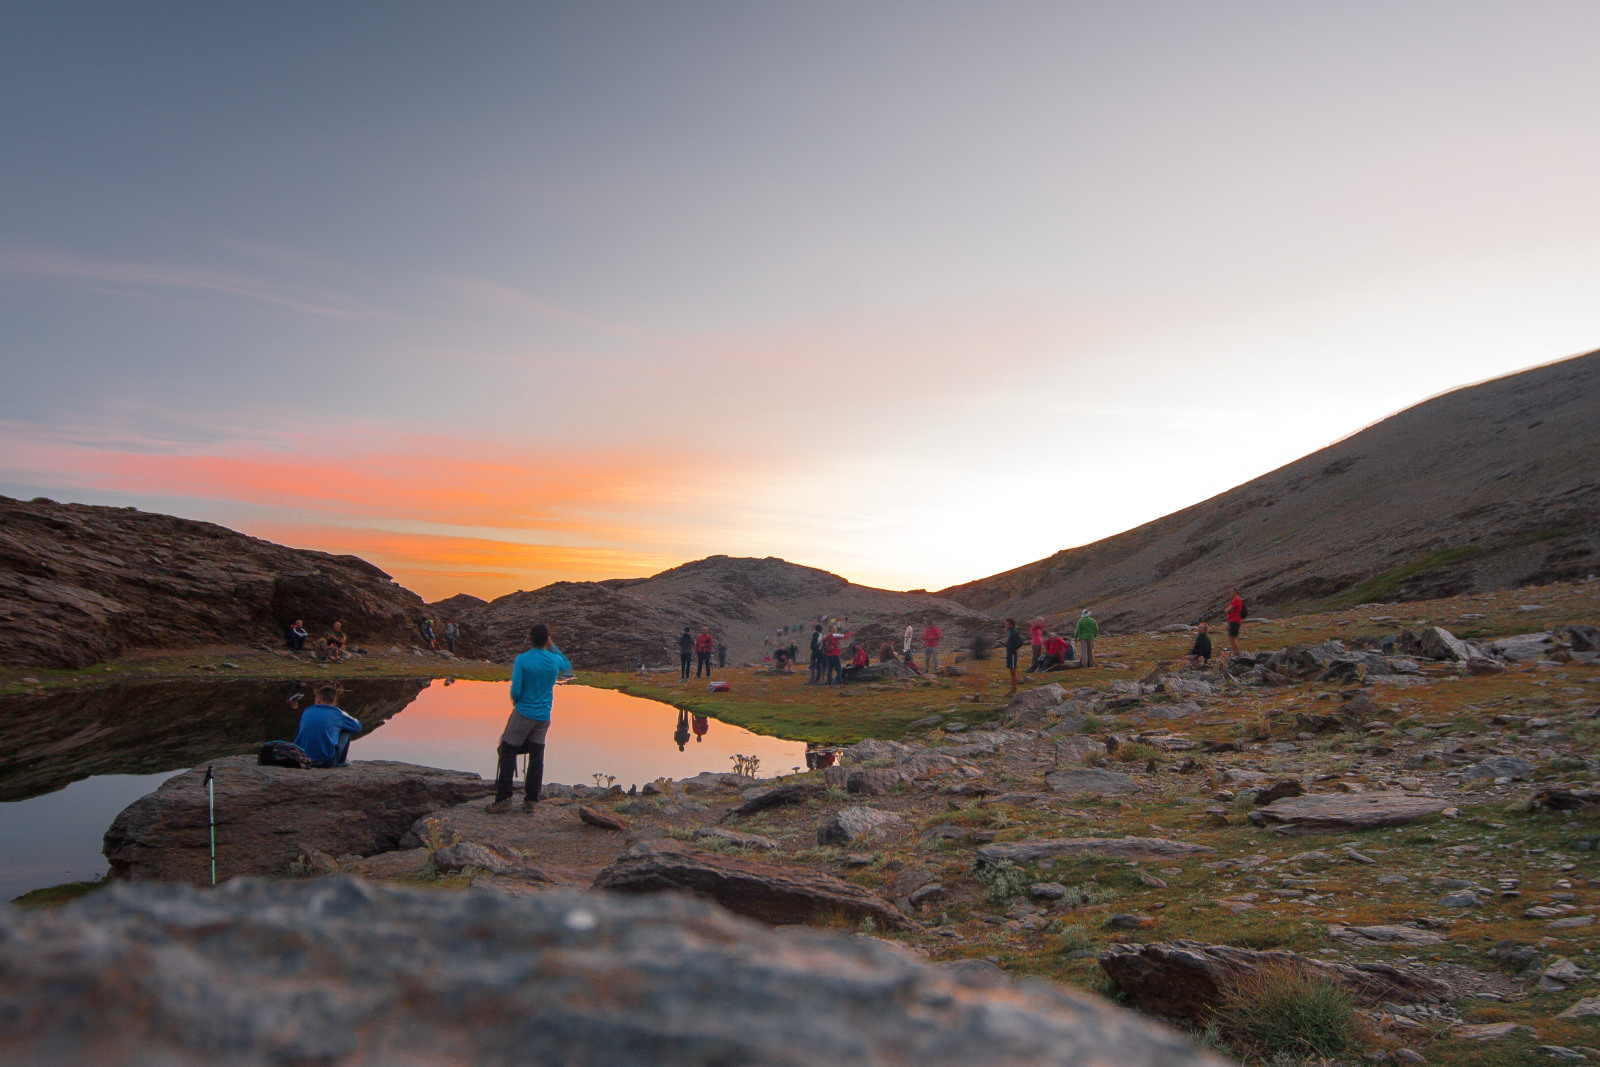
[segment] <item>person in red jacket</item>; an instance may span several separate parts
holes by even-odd
[[[712,675],[711,658],[715,643],[713,638],[708,628],[703,627],[695,642],[695,649],[697,660],[695,678],[702,677],[702,669],[705,677]]]
[[[942,638],[942,632],[936,624],[930,622],[924,630],[922,636],[924,647],[924,670],[928,672],[936,671],[938,667],[938,647]]]
[[[1043,618],[1036,617],[1030,624],[1030,642],[1032,649],[1032,660],[1027,672],[1032,673],[1046,669],[1045,658],[1048,653],[1045,640],[1046,626]]]
[[[849,638],[852,634],[833,632],[824,636],[822,646],[826,667],[826,677],[825,684],[834,684],[836,676],[839,684],[843,684],[842,651],[842,641]]]
[[[1061,668],[1066,663],[1067,643],[1058,633],[1051,632],[1044,645],[1043,670],[1047,671]]]
[[[1240,654],[1239,637],[1241,628],[1245,615],[1245,603],[1236,588],[1230,588],[1230,594],[1231,598],[1226,611],[1226,615],[1230,652],[1231,656]]]

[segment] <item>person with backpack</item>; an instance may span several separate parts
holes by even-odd
[[[695,646],[695,639],[692,634],[690,626],[686,624],[678,640],[680,656],[680,680],[684,682],[689,681],[691,664],[694,656]]]
[[[1225,614],[1229,639],[1230,655],[1235,656],[1240,655],[1239,637],[1243,621],[1247,615],[1247,609],[1246,604],[1236,588],[1230,588],[1230,600]]]
[[[1008,696],[1016,693],[1019,684],[1018,673],[1018,653],[1025,643],[1025,639],[1014,618],[1009,617],[1005,620],[1007,628],[1004,640],[1004,646],[1006,654],[1006,667],[1011,677],[1011,687]]]
[[[707,627],[703,627],[695,642],[696,664],[695,678],[701,677],[703,669],[704,676],[709,678],[712,673],[711,658],[715,642]]]
[[[533,811],[540,797],[544,766],[545,744],[551,718],[554,685],[560,678],[573,676],[572,664],[550,639],[548,627],[541,622],[530,628],[531,648],[514,659],[510,695],[513,708],[498,745],[495,798],[487,807],[487,812],[496,814],[510,811],[517,755],[525,753],[529,756],[524,786],[523,812]]]
[[[823,637],[822,646],[826,667],[826,679],[824,684],[830,685],[835,684],[835,678],[841,686],[844,682],[842,663],[842,641],[853,635],[846,633],[832,632]]]
[[[1080,659],[1081,665],[1086,668],[1093,667],[1093,647],[1098,635],[1098,624],[1092,615],[1090,609],[1084,608],[1076,624],[1073,636],[1081,651]]]
[[[336,706],[340,690],[338,684],[326,683],[316,689],[317,702],[307,707],[301,716],[298,732],[293,744],[304,752],[312,767],[327,768],[348,766],[347,755],[351,738],[362,732],[362,724]]]

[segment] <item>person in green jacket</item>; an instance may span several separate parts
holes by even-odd
[[[1091,614],[1089,609],[1083,609],[1074,631],[1074,639],[1078,643],[1080,651],[1079,661],[1083,667],[1094,667],[1093,646],[1098,633],[1098,624]]]

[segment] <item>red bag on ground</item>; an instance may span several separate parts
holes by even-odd
[[[724,681],[712,681],[708,687],[710,692],[727,692],[731,691],[728,683]]]

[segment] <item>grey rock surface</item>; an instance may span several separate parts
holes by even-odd
[[[977,849],[976,858],[982,862],[991,863],[1003,860],[1019,863],[1062,857],[1093,856],[1132,860],[1174,858],[1214,853],[1212,847],[1159,838],[1125,837],[1121,838],[1065,838],[986,844]]]
[[[417,819],[492,792],[493,785],[474,774],[389,761],[357,761],[344,768],[305,770],[257,765],[253,755],[214,760],[217,864],[219,878],[281,872],[308,847],[336,856],[366,856],[396,848]],[[115,876],[135,880],[186,881],[197,885],[210,883],[210,835],[203,767],[175,776],[122,811],[104,835],[104,852]]]
[[[953,974],[868,939],[812,930],[765,928],[693,899],[551,892],[521,899],[479,891],[444,893],[402,890],[337,878],[298,883],[240,880],[211,893],[174,885],[118,887],[59,910],[0,909],[0,1059],[16,1067],[172,1065],[395,1064],[873,1064],[1122,1065],[1126,1067],[1221,1067],[1173,1031],[1108,1003],[1046,983]]]
[[[1438,798],[1385,792],[1358,794],[1312,794],[1281,799],[1265,807],[1256,808],[1248,814],[1250,821],[1259,826],[1272,826],[1280,833],[1299,834],[1353,830],[1399,825],[1441,812],[1450,805],[1448,801]]]
[[[904,820],[897,814],[864,806],[844,808],[837,812],[817,830],[818,844],[849,846],[871,841],[897,837],[905,828]]]
[[[1112,795],[1136,793],[1140,789],[1138,782],[1126,775],[1114,771],[1091,767],[1080,767],[1061,770],[1046,776],[1046,783],[1050,790],[1058,793],[1086,795]]]

